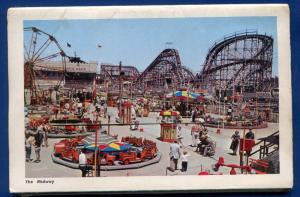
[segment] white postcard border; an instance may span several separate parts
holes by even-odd
[[[200,190],[212,190],[261,189],[270,189],[291,188],[293,184],[292,145],[292,114],[291,81],[290,36],[290,32],[289,9],[287,5],[195,5],[173,6],[134,6],[90,7],[14,8],[8,9],[8,32],[9,94],[9,158],[10,192],[91,192],[95,191],[99,192],[138,191],[153,191]],[[158,18],[181,17],[232,17],[234,16],[277,16],[278,54],[279,82],[279,98],[280,122],[279,126],[280,134],[280,174],[268,175],[239,175],[233,176],[229,175],[215,176],[159,176],[123,177],[63,178],[50,178],[55,181],[53,185],[33,184],[29,185],[25,183],[25,163],[24,140],[24,99],[23,92],[24,88],[23,61],[23,20],[51,20],[55,19],[59,20],[76,19],[102,19],[107,18],[111,19],[124,18]],[[29,180],[36,180],[34,177]]]

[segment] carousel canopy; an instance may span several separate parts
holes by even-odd
[[[102,130],[97,137],[97,144],[109,144],[117,141],[116,139],[111,136],[107,135],[106,132],[107,131]],[[89,145],[95,143],[95,139],[96,135],[94,134],[89,136],[88,136],[83,139],[82,141],[85,145]]]
[[[96,146],[100,149],[101,152],[112,152],[121,151],[125,151],[129,150],[132,146],[131,145],[127,143],[117,142],[113,142],[108,144],[101,144]],[[91,143],[93,144],[88,144],[83,147],[87,150],[95,151],[96,147],[95,148],[95,143]]]
[[[116,139],[111,136],[107,135],[105,130],[102,130],[98,136],[97,137],[97,147],[100,148],[100,151],[105,152],[124,151],[125,151],[131,148],[131,145],[127,143],[118,142]],[[96,147],[95,146],[95,134],[93,134],[93,135],[85,137],[82,141],[84,144],[84,149],[88,150],[95,151]]]

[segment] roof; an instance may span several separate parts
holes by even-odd
[[[109,144],[113,142],[116,142],[117,140],[111,136],[110,136],[106,134],[106,130],[103,130],[98,134],[97,139],[97,144]],[[86,137],[81,141],[85,144],[90,144],[95,143],[95,140],[96,134],[92,134],[92,135]]]

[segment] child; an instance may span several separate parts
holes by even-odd
[[[182,167],[181,171],[184,172],[188,171],[187,170],[188,164],[188,159],[186,158],[190,155],[186,152],[188,151],[184,151],[182,157]]]

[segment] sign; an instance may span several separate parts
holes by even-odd
[[[66,64],[66,71],[68,72],[72,72],[89,73],[96,73],[97,63],[73,63],[69,62],[67,63]],[[58,61],[57,62],[51,61],[47,61],[49,62],[42,62],[38,64],[35,68],[37,70],[51,71],[62,72],[64,71],[64,67],[62,62]]]

